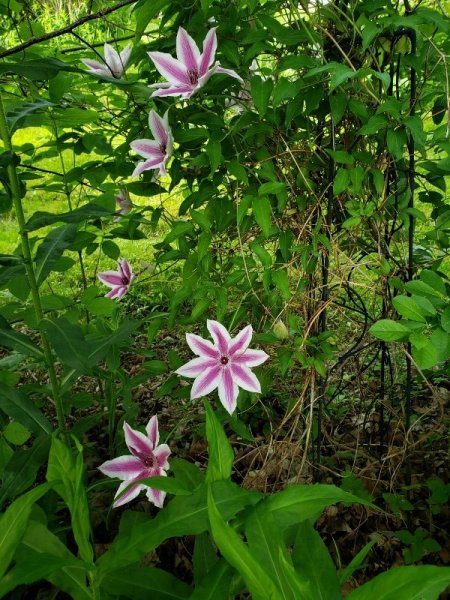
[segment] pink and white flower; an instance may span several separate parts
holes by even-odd
[[[194,334],[188,333],[186,337],[187,342],[192,351],[198,356],[176,370],[177,374],[188,377],[195,378],[191,391],[191,399],[198,398],[206,395],[218,388],[219,399],[227,411],[232,414],[236,408],[239,387],[251,392],[261,393],[260,382],[250,368],[258,366],[267,361],[268,355],[263,351],[248,348],[253,333],[251,325],[247,326],[233,338],[222,324],[213,320],[207,320],[207,327],[214,341],[214,344]]]
[[[122,216],[128,215],[134,206],[130,198],[130,195],[125,187],[121,187],[114,197],[116,203],[118,207],[117,214],[118,216],[114,218],[114,221],[119,221]]]
[[[82,62],[89,68],[88,72],[101,76],[113,77],[117,79],[121,78],[125,71],[131,55],[132,48],[131,44],[127,45],[119,54],[111,45],[105,42],[104,47],[104,64],[94,60],[88,59],[82,59]]]
[[[176,47],[177,59],[168,54],[156,51],[148,53],[156,68],[168,81],[148,86],[157,90],[152,93],[152,97],[159,96],[180,96],[184,98],[189,98],[203,86],[213,74],[219,73],[231,76],[242,82],[241,78],[235,71],[224,68],[218,62],[214,62],[217,44],[216,28],[209,29],[203,43],[203,52],[201,53],[195,41],[181,26],[177,32]]]
[[[153,169],[159,169],[159,174],[162,175],[166,173],[166,164],[173,151],[173,138],[170,127],[168,123],[168,110],[162,118],[152,109],[149,114],[149,126],[154,138],[153,140],[145,139],[139,139],[130,143],[131,148],[147,160],[138,163],[131,177],[137,176],[146,170]]]
[[[154,476],[166,476],[166,471],[169,467],[168,458],[172,451],[167,444],[159,444],[158,417],[154,415],[149,421],[146,427],[146,435],[131,428],[125,421],[123,425],[126,444],[131,454],[122,456],[105,462],[98,468],[105,475],[109,477],[116,477],[122,480],[116,493],[115,499],[132,483],[136,483],[113,503],[113,508],[118,507],[134,499],[142,490],[146,490],[147,499],[161,509],[166,495],[164,491],[157,490],[139,482],[143,479]]]
[[[126,259],[118,259],[118,267],[117,271],[108,271],[102,272],[97,275],[99,280],[112,289],[105,296],[109,298],[115,298],[120,299],[125,295],[132,283],[135,277],[135,274],[133,274],[131,266]]]

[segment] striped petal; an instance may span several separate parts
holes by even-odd
[[[222,66],[218,65],[217,66],[215,70],[216,73],[228,75],[237,79],[242,83],[243,83],[243,79],[233,70],[224,68]]]
[[[261,389],[259,381],[254,373],[247,367],[243,367],[239,365],[235,364],[231,364],[230,370],[234,381],[238,386],[248,391],[253,392],[260,393]]]
[[[150,169],[155,169],[160,167],[162,161],[159,159],[149,159],[149,160],[138,163],[131,176],[135,177],[139,175],[143,172]]]
[[[225,368],[227,369],[223,369],[222,374],[218,387],[219,398],[222,404],[227,411],[231,415],[236,408],[237,404],[237,399],[239,391],[237,384],[233,380],[231,372],[229,368]]]
[[[187,84],[182,86],[174,86],[162,88],[162,87],[151,94],[151,97],[181,96],[184,98],[189,98],[193,94],[195,90],[194,86],[190,85],[191,84]]]
[[[113,507],[114,508],[121,506],[137,497],[142,489],[144,489],[144,485],[138,484],[129,489],[129,490],[114,502]],[[120,485],[115,495],[116,499],[130,483],[130,481],[123,481]]]
[[[208,394],[215,389],[218,385],[220,381],[220,377],[222,369],[220,365],[216,365],[206,370],[196,378],[193,384],[191,391],[191,399],[199,398]]]
[[[107,65],[114,75],[119,77],[123,72],[123,68],[121,60],[119,55],[115,49],[109,44],[105,42],[104,47],[104,55],[105,61]]]
[[[253,333],[252,326],[248,324],[243,330],[239,332],[237,336],[232,339],[229,348],[229,354],[231,358],[235,354],[242,354],[247,348],[250,343]]]
[[[122,286],[123,284],[122,276],[116,271],[109,271],[101,272],[97,274],[98,279],[107,286],[112,288],[118,286]]]
[[[130,58],[132,50],[132,46],[133,45],[129,44],[120,52],[120,58],[124,71],[130,59]]]
[[[168,458],[171,454],[171,450],[167,444],[161,444],[154,450],[153,454],[157,461],[158,465],[160,469],[168,469],[169,467]]]
[[[200,52],[197,45],[191,36],[181,27],[179,27],[176,42],[176,46],[177,58],[186,66],[188,70],[197,71],[200,59]]]
[[[200,58],[199,67],[199,75],[204,76],[214,61],[215,55],[217,48],[217,41],[216,28],[212,28],[208,33],[205,38],[203,44],[203,50],[202,54]]]
[[[219,352],[209,340],[206,340],[195,334],[187,333],[186,336],[186,340],[188,345],[193,352],[199,356],[209,358],[219,358]]]
[[[210,368],[218,364],[218,359],[206,359],[203,357],[198,357],[193,359],[187,363],[176,370],[175,373],[182,376],[194,378],[201,374],[205,369]]]
[[[153,488],[147,487],[146,495],[148,500],[154,504],[157,508],[162,508],[166,496],[166,492],[159,490]],[[162,470],[154,470],[157,471],[153,473],[153,475],[162,476],[168,475]]]
[[[146,427],[146,431],[151,444],[152,444],[153,450],[158,445],[159,439],[158,420],[155,414],[149,421]]]
[[[229,345],[231,341],[231,337],[226,329],[222,324],[217,321],[211,320],[207,320],[207,327],[211,335],[218,350],[221,355],[226,355],[228,352]]]
[[[156,68],[170,83],[177,85],[189,84],[189,80],[186,67],[183,63],[166,53],[156,52],[148,53]]]
[[[109,477],[117,477],[123,480],[128,480],[137,476],[142,471],[143,465],[141,460],[135,456],[125,455],[105,462],[97,468],[104,474]]]
[[[233,357],[233,364],[237,364],[248,367],[255,367],[260,365],[264,363],[270,356],[261,350],[247,349],[244,353]]]
[[[91,71],[97,74],[111,76],[111,73],[107,66],[103,64],[93,60],[87,59],[82,59],[82,62],[87,66],[88,66]]]
[[[160,145],[167,146],[168,142],[168,128],[166,123],[164,119],[159,116],[154,110],[150,110],[149,115],[149,126],[152,133],[156,141]]]
[[[130,265],[126,259],[123,259],[118,261],[118,266],[119,270],[127,280],[131,283],[131,281],[133,277],[132,270]]]
[[[134,454],[145,456],[152,456],[153,447],[149,439],[145,435],[140,432],[133,429],[124,421],[124,431],[126,444],[130,451]]]
[[[125,294],[129,287],[125,286],[117,286],[119,287],[114,287],[111,291],[106,294],[105,293],[105,297],[112,299],[116,298],[120,299]]]
[[[145,158],[157,158],[161,160],[163,159],[163,154],[161,150],[160,145],[157,141],[153,140],[143,139],[138,139],[130,143],[130,147],[139,154]]]

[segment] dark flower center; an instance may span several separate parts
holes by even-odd
[[[162,143],[160,145],[160,149],[163,155],[164,154],[165,156],[166,150],[166,144]]]
[[[221,364],[224,365],[228,364],[229,360],[230,359],[226,356],[222,356],[220,359]]]
[[[122,283],[124,285],[129,285],[130,281],[129,278],[124,275],[122,275],[122,279],[121,277]]]
[[[188,76],[189,80],[192,85],[196,85],[198,82],[199,75],[197,70],[188,70]]]

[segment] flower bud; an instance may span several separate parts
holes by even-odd
[[[283,321],[279,319],[275,323],[273,327],[273,332],[275,335],[279,340],[283,340],[289,337],[289,332],[286,326]]]

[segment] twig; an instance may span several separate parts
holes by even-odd
[[[33,37],[26,41],[14,47],[0,53],[0,58],[12,55],[22,51],[34,45],[42,42],[71,32],[78,27],[87,22],[101,18],[125,6],[135,3],[137,0],[123,0],[108,8],[100,10],[96,13],[86,15],[82,17],[65,27],[43,35],[39,37]]]

